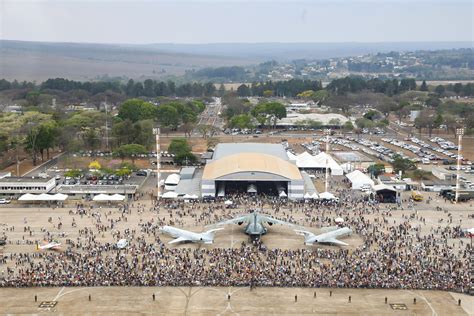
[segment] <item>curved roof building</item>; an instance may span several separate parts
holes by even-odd
[[[279,196],[282,190],[291,199],[296,199],[303,198],[304,192],[304,180],[297,166],[288,160],[288,157],[283,146],[278,144],[242,143],[236,144],[221,144],[217,145],[212,160],[208,162],[204,169],[202,179],[202,197],[209,197],[222,196],[240,188],[242,190],[248,187],[252,189],[252,193],[257,187],[257,193],[273,193]]]

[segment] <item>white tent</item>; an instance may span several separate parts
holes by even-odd
[[[172,190],[174,191],[176,187],[180,180],[180,176],[177,174],[172,174],[168,176],[165,181],[165,189],[168,190]]]
[[[328,154],[324,152],[320,152],[319,154],[315,156],[315,159],[319,165],[322,165],[321,169],[322,168],[326,168],[326,164],[328,167],[331,171],[331,175],[343,175],[343,168]]]
[[[320,198],[319,197],[319,196],[315,191],[311,196],[311,198],[316,199]]]
[[[341,166],[329,155],[324,152],[320,152],[318,155],[314,156],[307,152],[303,152],[303,153],[296,156],[296,164],[298,168],[309,169],[325,169],[327,166],[331,171],[331,175],[343,175],[343,170]]]
[[[373,186],[375,182],[366,175],[360,171],[356,170],[352,172],[346,175],[346,176],[350,181],[352,185],[352,189],[360,189],[365,185]]]
[[[297,161],[297,156],[295,155],[289,151],[287,151],[287,155],[290,161]]]
[[[332,194],[333,193],[328,192],[324,192],[319,194],[319,199],[328,200],[333,200],[337,198]]]
[[[196,195],[185,194],[183,197],[183,199],[196,199],[199,197]]]
[[[304,199],[312,199],[312,197],[309,193],[305,193],[304,195]]]
[[[279,197],[287,197],[287,193],[286,195],[285,190],[284,192],[283,190],[279,192]]]
[[[251,183],[253,184],[249,184],[247,188],[247,193],[257,193],[257,188],[256,184],[255,184]]]
[[[112,195],[104,194],[99,194],[93,197],[93,201],[99,202],[112,201],[122,201],[126,198],[125,197],[124,195],[116,194]]]
[[[396,192],[397,190],[392,186],[391,186],[381,183],[382,184],[378,184],[373,186],[373,190],[376,192],[382,190],[388,190]]]
[[[226,205],[232,205],[233,203],[233,201],[229,200],[227,200],[223,203]]]
[[[174,192],[170,191],[165,193],[161,196],[161,198],[168,199],[176,199],[178,196],[178,194]]]
[[[37,195],[32,194],[28,193],[26,194],[25,194],[18,198],[19,201],[37,201]]]

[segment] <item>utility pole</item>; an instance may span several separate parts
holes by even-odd
[[[456,203],[457,203],[459,198],[459,194],[460,184],[459,179],[460,181],[460,169],[461,159],[462,141],[462,137],[464,134],[464,128],[457,128],[456,130],[456,134],[458,137],[458,144],[457,163],[456,183],[455,202]]]
[[[160,128],[154,128],[153,131],[154,136],[155,134],[156,146],[156,152],[157,158],[156,162],[157,166],[156,172],[157,174],[157,197],[158,201],[161,197],[160,186],[160,167],[161,169],[160,161],[161,157],[160,150],[159,135],[160,137]]]
[[[104,103],[105,107],[105,130],[106,146],[106,150],[110,149],[109,148],[108,130],[108,108],[106,100]]]
[[[329,170],[329,163],[328,159],[329,151],[329,137],[331,133],[331,131],[330,129],[326,129],[325,131],[326,137],[326,156],[327,154],[326,160],[325,185],[325,192],[328,192]]]

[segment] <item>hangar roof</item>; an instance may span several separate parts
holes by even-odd
[[[284,160],[288,160],[288,157],[284,148],[281,144],[275,144],[253,143],[221,143],[216,146],[212,160],[215,161],[224,157],[231,155],[242,153],[257,153],[270,155],[275,156],[279,158]]]
[[[242,172],[263,172],[282,176],[288,179],[297,180],[303,180],[298,167],[288,161],[272,155],[259,153],[251,153],[245,152],[236,154],[229,155],[217,160],[214,160],[205,166],[203,175],[203,179],[209,180],[213,180],[230,174]]]

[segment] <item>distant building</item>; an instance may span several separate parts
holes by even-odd
[[[439,192],[442,190],[446,190],[455,189],[456,185],[456,181],[440,180],[433,181],[431,180],[422,180],[421,183],[421,188],[425,191]]]
[[[54,178],[48,178],[22,177],[5,177],[0,179],[0,195],[16,195],[28,193],[48,193],[56,187],[56,182]]]
[[[298,127],[307,126],[307,121],[315,121],[320,122],[323,126],[336,125],[342,125],[348,121],[346,117],[340,114],[328,113],[330,114],[308,113],[310,114],[294,113],[290,113],[284,118],[278,120],[276,125],[279,127]],[[334,124],[334,120],[338,122],[338,124]]]

